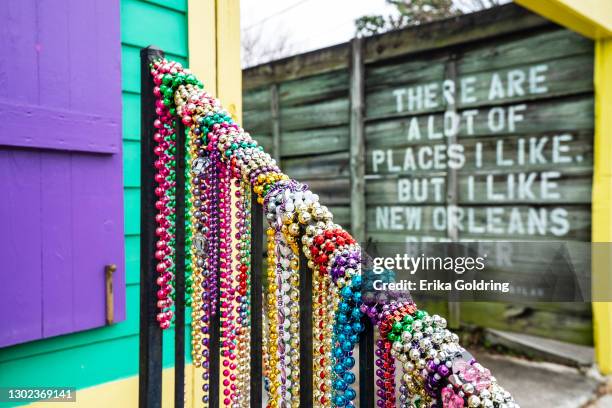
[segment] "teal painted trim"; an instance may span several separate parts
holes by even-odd
[[[108,340],[31,356],[5,362],[0,365],[0,384],[4,387],[30,387],[34,386],[65,387],[74,387],[80,389],[136,375],[138,371],[138,356],[139,340],[137,335],[118,337]],[[174,331],[164,332],[163,368],[173,367],[174,347]],[[15,406],[14,404],[0,403],[0,408]],[[186,344],[190,344],[190,338],[187,332],[186,339]],[[189,356],[186,363],[191,363]]]
[[[142,0],[142,1],[158,5],[159,6],[168,8],[172,10],[186,12],[188,7],[187,0]]]

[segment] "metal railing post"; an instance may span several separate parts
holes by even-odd
[[[155,295],[157,291],[157,279],[155,255],[156,229],[155,216],[157,212],[155,207],[156,197],[154,191],[157,186],[154,177],[155,172],[154,163],[155,159],[153,136],[155,132],[154,122],[156,118],[155,105],[155,97],[153,93],[154,84],[149,65],[154,59],[163,58],[164,54],[160,49],[151,46],[141,50],[141,191],[140,254],[140,318],[139,359],[139,407],[144,408],[161,408],[162,374],[162,331],[156,318],[157,312],[157,299]]]

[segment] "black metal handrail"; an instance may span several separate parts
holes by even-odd
[[[150,63],[165,56],[158,47],[150,46],[141,50],[141,158],[140,315],[139,386],[139,407],[144,408],[161,408],[162,394],[162,331],[157,320],[155,241],[156,221],[154,167],[155,159],[153,137],[156,130],[153,124],[157,116],[155,110],[154,83],[150,71]],[[184,407],[185,379],[185,156],[185,128],[181,121],[177,119],[176,140],[176,200],[175,301],[174,406],[180,408]],[[251,380],[250,395],[251,407],[261,407],[263,400],[262,330],[263,264],[263,208],[257,201],[256,193],[252,193],[251,230],[251,289],[250,293],[251,315]],[[312,312],[312,274],[307,265],[307,259],[300,250],[300,407],[312,406],[313,391]],[[374,340],[371,322],[364,317],[365,330],[360,341],[359,366],[360,407],[374,407]],[[217,311],[211,322],[210,345],[209,407],[219,408],[220,400],[219,376],[220,372],[220,323],[219,302],[217,302]]]

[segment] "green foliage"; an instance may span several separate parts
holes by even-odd
[[[398,14],[385,16],[381,15],[369,15],[363,16],[355,20],[356,32],[357,36],[367,36],[405,27],[409,25],[417,25],[462,14],[466,12],[471,12],[501,4],[504,0],[386,0],[386,2],[394,6],[397,10]]]
[[[387,0],[387,2],[396,6],[401,15],[406,16],[409,24],[420,24],[430,22],[439,19],[459,14],[460,12],[454,5],[453,0]]]
[[[363,16],[355,20],[356,29],[358,36],[366,36],[380,33],[395,29],[401,28],[407,25],[407,17],[401,14],[398,16],[391,16],[393,15],[385,16],[379,15]]]

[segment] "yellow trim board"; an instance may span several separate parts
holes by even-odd
[[[548,19],[590,38],[595,39],[607,38],[612,37],[612,3],[608,0],[515,0],[516,3],[537,13]]]
[[[595,122],[594,165],[592,203],[592,242],[612,242],[612,114],[612,50],[612,39],[605,39],[596,41],[594,82],[595,88]],[[612,373],[612,303],[602,302],[594,302],[592,306],[593,311],[594,338],[596,349],[596,359],[602,373],[607,374]],[[612,274],[612,266],[604,260],[603,264],[593,269],[593,282],[595,286],[599,281],[607,282]],[[594,266],[596,261],[595,256],[593,260]],[[598,276],[604,273],[608,276]]]
[[[205,89],[214,96],[219,98],[234,119],[240,123],[242,118],[242,74],[240,56],[240,0],[188,0],[188,30],[189,66],[193,73],[203,81]]]
[[[217,60],[216,51],[217,43],[216,4],[216,0],[188,0],[188,32],[189,68],[204,84],[205,89],[213,96],[217,96]]]
[[[76,395],[76,402],[52,402],[53,408],[74,408],[78,407],[95,408],[122,407],[138,407],[138,391],[139,387],[138,376],[134,376],[127,378],[77,390]],[[170,408],[174,406],[174,368],[168,368],[163,370],[162,377],[162,407],[166,407]],[[200,405],[192,397],[193,393],[189,386],[193,383],[192,378],[193,368],[190,363],[185,369],[186,395],[186,407],[195,407]],[[28,407],[45,408],[49,407],[49,402],[37,402],[28,405]]]
[[[217,42],[216,46],[217,60],[217,89],[218,97],[224,107],[228,110],[231,115],[238,123],[242,123],[242,72],[240,56],[241,45],[240,42],[240,0],[216,0],[217,34]]]
[[[242,73],[240,57],[241,46],[240,41],[240,0],[216,0],[216,48],[217,96],[223,105],[237,123],[242,123]],[[236,207],[234,203],[238,200],[235,194],[236,187],[232,185],[230,189],[231,197],[232,237],[237,231],[235,227]],[[224,393],[228,387],[223,386],[223,379],[222,370],[219,370],[219,382],[220,386],[219,395],[220,399],[219,406],[226,406],[225,401]],[[237,273],[237,260],[232,258],[232,277],[235,278]]]
[[[240,56],[240,0],[188,0],[188,32],[189,66],[193,73],[203,81],[205,89],[214,96],[220,99],[224,106],[239,124],[242,120],[242,74]],[[203,381],[201,377],[201,370],[192,365],[190,369],[186,370],[189,375],[188,386],[191,390],[190,396],[193,401],[201,401]]]

